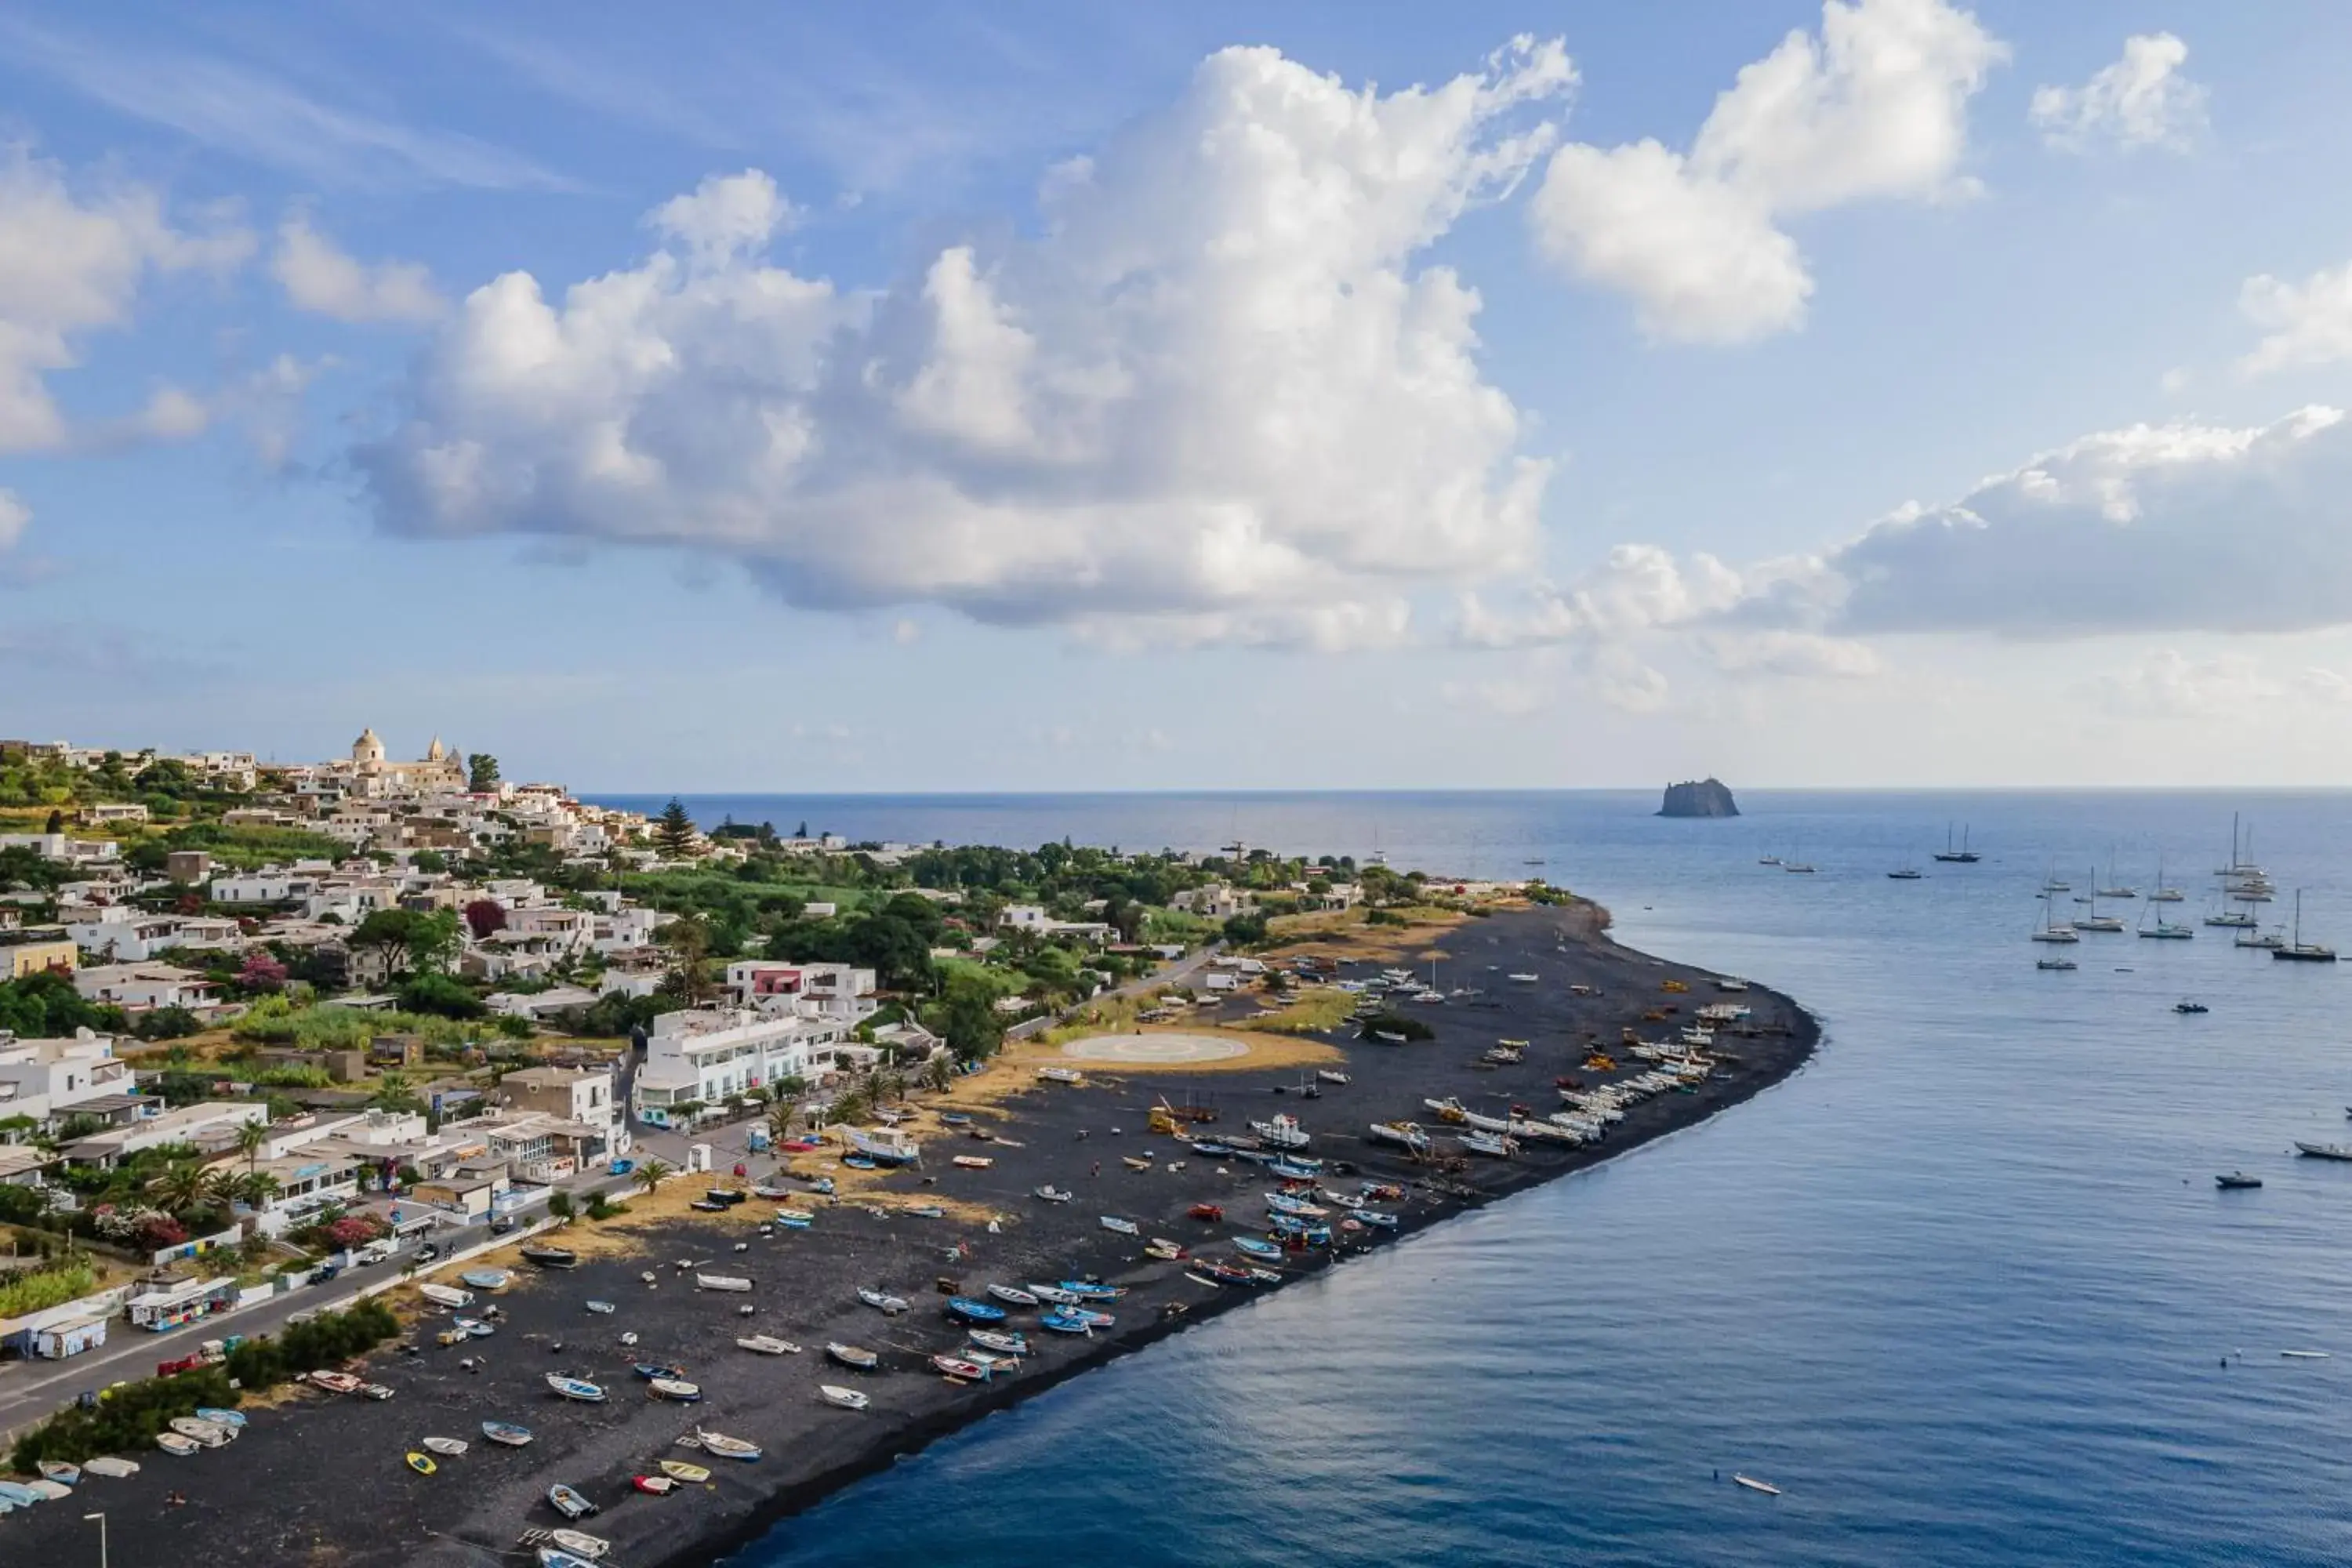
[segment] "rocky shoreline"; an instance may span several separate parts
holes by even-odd
[[[1246,1163],[1218,1164],[1145,1131],[1148,1109],[1160,1095],[1216,1109],[1209,1137],[1287,1110],[1315,1135],[1313,1154],[1410,1187],[1396,1232],[1376,1233],[1370,1247],[1702,1121],[1788,1077],[1815,1048],[1817,1025],[1793,1000],[1759,986],[1743,993],[1755,1031],[1719,1042],[1720,1076],[1633,1107],[1605,1142],[1578,1149],[1542,1143],[1433,1184],[1365,1131],[1372,1121],[1434,1121],[1423,1100],[1455,1096],[1475,1110],[1558,1106],[1553,1079],[1580,1069],[1588,1045],[1613,1046],[1628,1025],[1654,1039],[1666,1028],[1643,1014],[1717,999],[1709,973],[1622,948],[1605,937],[1606,912],[1582,904],[1472,919],[1444,936],[1449,971],[1476,995],[1412,1011],[1436,1036],[1414,1046],[1307,1041],[1353,1080],[1297,1099],[1312,1071],[1297,1064],[1214,1071],[1088,1070],[1084,1087],[1035,1082],[1033,1064],[1010,1061],[958,1087],[953,1100],[992,1136],[983,1142],[922,1115],[923,1170],[879,1177],[821,1213],[810,1230],[756,1234],[773,1204],[596,1231],[577,1270],[523,1276],[502,1297],[499,1333],[459,1349],[436,1345],[437,1316],[422,1317],[404,1349],[372,1363],[398,1396],[380,1405],[302,1392],[257,1411],[236,1445],[184,1460],[147,1453],[135,1479],[89,1482],[72,1502],[0,1518],[0,1555],[56,1562],[81,1547],[82,1512],[102,1508],[122,1561],[460,1567],[516,1561],[522,1531],[558,1524],[543,1492],[560,1479],[604,1507],[581,1527],[610,1540],[620,1568],[688,1568],[740,1548],[830,1493],[994,1411],[1278,1287],[1206,1287],[1099,1224],[1109,1214],[1213,1257],[1261,1226],[1267,1176]],[[1112,1327],[1083,1340],[1039,1331],[1032,1311],[1011,1314],[1035,1351],[1018,1373],[976,1386],[941,1378],[927,1359],[963,1342],[936,1286],[950,1278],[965,1290],[1091,1276],[1127,1288]],[[693,1406],[650,1400],[629,1367],[636,1360],[681,1366],[707,1394]],[[760,1462],[733,1465],[675,1445],[698,1425],[762,1445]],[[630,1489],[664,1458],[709,1465],[712,1479],[659,1498]],[[465,1438],[473,1446],[427,1478],[402,1460],[427,1434]],[[595,1379],[613,1393],[607,1405],[572,1405],[546,1389],[551,1371]],[[882,1370],[856,1374],[824,1361],[832,1339],[881,1352]],[[537,1435],[529,1448],[497,1449],[479,1441],[484,1419],[524,1423]],[[749,1296],[697,1291],[689,1262],[755,1281]],[[755,1331],[799,1342],[803,1353],[772,1358],[738,1349],[734,1339]],[[872,1399],[866,1411],[838,1410],[818,1398],[819,1383],[853,1384]],[[857,1300],[860,1286],[901,1295],[912,1310],[887,1319]],[[1522,1064],[1494,1067],[1479,1058],[1500,1038],[1530,1040]],[[1294,1279],[1345,1264],[1317,1252],[1280,1266]],[[1184,1217],[1200,1202],[1224,1205],[1222,1225]],[[1049,1181],[1076,1198],[1049,1205],[1031,1194]],[[992,1160],[982,1170],[953,1166],[956,1153]]]

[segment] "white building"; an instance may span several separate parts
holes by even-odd
[[[604,1154],[626,1153],[631,1140],[616,1100],[613,1071],[605,1068],[566,1068],[551,1066],[527,1068],[504,1074],[498,1086],[517,1109],[541,1113],[589,1129],[600,1137]]]
[[[241,930],[234,921],[206,917],[144,914],[136,910],[110,908],[99,911],[96,919],[68,922],[66,931],[78,947],[98,960],[117,964],[136,964],[174,948],[238,950],[245,945]]]
[[[190,1142],[200,1148],[233,1146],[236,1128],[247,1123],[265,1124],[268,1116],[265,1105],[258,1101],[203,1101],[90,1135],[64,1145],[61,1152],[70,1163],[110,1168],[130,1154],[171,1143]]]
[[[671,1125],[670,1108],[689,1102],[711,1106],[754,1087],[768,1087],[786,1078],[808,1079],[833,1068],[851,1031],[846,1022],[736,1008],[709,1008],[667,1013],[655,1019],[646,1061],[635,1076],[631,1110],[638,1121],[656,1127]]]
[[[88,1001],[109,1004],[134,1012],[170,1007],[202,1010],[216,1005],[215,986],[199,973],[170,964],[132,963],[89,966],[78,970],[73,977],[77,992]]]
[[[839,963],[799,963],[754,958],[730,963],[726,985],[736,1005],[771,1014],[831,1019],[853,1026],[878,1011],[877,971]]]
[[[114,1037],[84,1029],[70,1038],[21,1039],[0,1034],[0,1120],[22,1116],[45,1124],[108,1096],[128,1096],[135,1092],[135,1078],[131,1065],[116,1057]]]

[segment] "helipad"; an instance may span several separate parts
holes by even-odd
[[[1192,1064],[1227,1059],[1248,1055],[1249,1046],[1240,1041],[1216,1036],[1174,1033],[1095,1036],[1066,1044],[1061,1050],[1066,1057],[1090,1062],[1135,1065]]]

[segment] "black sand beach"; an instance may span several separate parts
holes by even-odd
[[[1442,938],[1449,985],[1478,987],[1479,995],[1412,1010],[1437,1037],[1412,1046],[1355,1043],[1346,1028],[1328,1037],[1353,1080],[1302,1102],[1299,1066],[1166,1074],[1088,1070],[1084,1088],[1035,1082],[1033,1066],[1006,1062],[957,1089],[994,1140],[980,1142],[920,1114],[923,1167],[879,1180],[880,1215],[858,1194],[823,1210],[810,1231],[755,1234],[777,1205],[755,1200],[725,1215],[692,1215],[625,1232],[597,1226],[597,1246],[637,1245],[562,1273],[520,1271],[497,1336],[456,1349],[435,1343],[442,1315],[428,1309],[404,1350],[373,1357],[371,1373],[398,1392],[381,1405],[305,1391],[262,1409],[233,1447],[185,1459],[142,1452],[137,1478],[87,1482],[75,1499],[0,1518],[0,1562],[61,1563],[94,1550],[84,1511],[105,1510],[115,1560],[198,1568],[218,1563],[475,1566],[518,1560],[520,1533],[562,1523],[543,1498],[550,1482],[572,1484],[604,1509],[579,1527],[613,1541],[609,1561],[631,1568],[702,1564],[827,1493],[990,1412],[1275,1288],[1203,1286],[1098,1223],[1111,1214],[1208,1256],[1232,1256],[1231,1237],[1262,1234],[1265,1172],[1201,1157],[1144,1129],[1158,1095],[1213,1100],[1221,1113],[1207,1137],[1287,1110],[1314,1134],[1313,1155],[1359,1166],[1355,1177],[1407,1185],[1399,1232],[1377,1233],[1367,1247],[1615,1154],[1748,1099],[1801,1066],[1818,1037],[1813,1021],[1787,996],[1750,987],[1751,1031],[1718,1039],[1719,1077],[1641,1103],[1597,1146],[1533,1145],[1511,1162],[1480,1160],[1439,1187],[1364,1131],[1372,1121],[1412,1120],[1442,1132],[1423,1100],[1457,1096],[1473,1110],[1558,1109],[1557,1077],[1602,1083],[1648,1065],[1621,1052],[1615,1075],[1583,1071],[1587,1046],[1613,1047],[1627,1025],[1655,1039],[1669,1028],[1641,1015],[1673,1005],[1678,1024],[1717,995],[1711,975],[1616,946],[1591,906],[1512,910],[1465,922]],[[962,1343],[936,1284],[951,1278],[967,1290],[1092,1276],[1128,1288],[1112,1328],[1083,1340],[1039,1331],[1033,1310],[1010,1314],[1035,1349],[1018,1373],[976,1386],[942,1379],[926,1359]],[[677,1364],[707,1393],[698,1406],[655,1402],[629,1368],[636,1361]],[[764,1446],[758,1463],[730,1463],[674,1445],[697,1425]],[[709,1465],[712,1479],[657,1498],[630,1488],[666,1458]],[[470,1448],[425,1478],[402,1461],[428,1434],[467,1439]],[[560,1400],[542,1381],[551,1371],[594,1379],[612,1392],[602,1406]],[[882,1369],[861,1374],[826,1363],[829,1339],[880,1351]],[[756,1282],[751,1295],[697,1291],[684,1260]],[[526,1424],[537,1439],[520,1450],[482,1442],[484,1419]],[[1478,1058],[1502,1037],[1532,1041],[1522,1065],[1491,1068]],[[872,1397],[863,1413],[824,1405],[819,1383],[851,1384]],[[893,1319],[858,1302],[857,1287],[878,1286],[913,1303]],[[799,1342],[803,1354],[762,1357],[734,1343],[752,1332]],[[1294,1279],[1339,1264],[1316,1252],[1280,1266]],[[1222,1225],[1184,1217],[1201,1201],[1226,1206]],[[1077,1194],[1061,1205],[1031,1195],[1046,1182]],[[705,1183],[681,1178],[661,1201],[698,1194]],[[986,1170],[954,1167],[957,1153],[992,1158]],[[931,1219],[901,1211],[929,1202],[950,1211]],[[1150,1151],[1153,1168],[1138,1173],[1121,1160]],[[588,1300],[615,1302],[614,1315],[590,1314]]]

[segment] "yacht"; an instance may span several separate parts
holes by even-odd
[[[2045,908],[2045,917],[2042,927],[2031,933],[2031,941],[2053,943],[2076,943],[2081,939],[2072,925],[2056,921],[2051,907],[2051,895],[2045,891],[2040,898]]]
[[[2120,933],[2126,929],[2118,917],[2099,915],[2096,908],[2098,893],[2095,890],[2087,899],[2077,900],[2087,904],[2089,912],[2075,918],[2072,923],[2078,931],[2107,933]],[[2095,875],[2092,880],[2095,888]]]
[[[2251,912],[2243,911],[2221,910],[2204,917],[2202,923],[2208,927],[2249,930],[2257,929],[2259,922]]]
[[[2337,961],[2336,951],[2330,947],[2316,943],[2305,943],[2300,936],[2300,910],[2302,890],[2297,889],[2293,940],[2287,944],[2271,949],[2273,959],[2289,961],[2334,963]]]
[[[1778,866],[1781,864],[1781,858],[1776,855],[1768,854],[1759,858],[1758,864],[1764,866]]]
[[[2161,940],[2192,940],[2195,934],[2195,928],[2187,924],[2169,922],[2158,916],[2152,903],[2144,912],[2137,934],[2140,938]],[[2148,916],[2156,917],[2151,924]]]
[[[1968,829],[1962,827],[1960,845],[1957,849],[1952,847],[1950,828],[1948,824],[1948,844],[1946,851],[1935,852],[1933,858],[1938,862],[1950,863],[1971,864],[1979,862],[1981,856],[1968,847]]]
[[[2064,958],[2043,958],[2036,961],[2036,970],[2060,972],[2075,971],[2079,967],[2075,961]]]
[[[1907,867],[1887,872],[1886,877],[1891,879],[1915,880],[1923,879],[1923,873],[1915,867]]]
[[[2255,934],[2241,934],[2234,939],[2234,946],[2241,948],[2276,951],[2286,946],[2286,937],[2283,931],[2273,931]]]
[[[2094,889],[2096,897],[2116,900],[2129,900],[2138,898],[2138,889],[2116,879],[2114,861],[2111,854],[2108,881],[2109,885]]]

